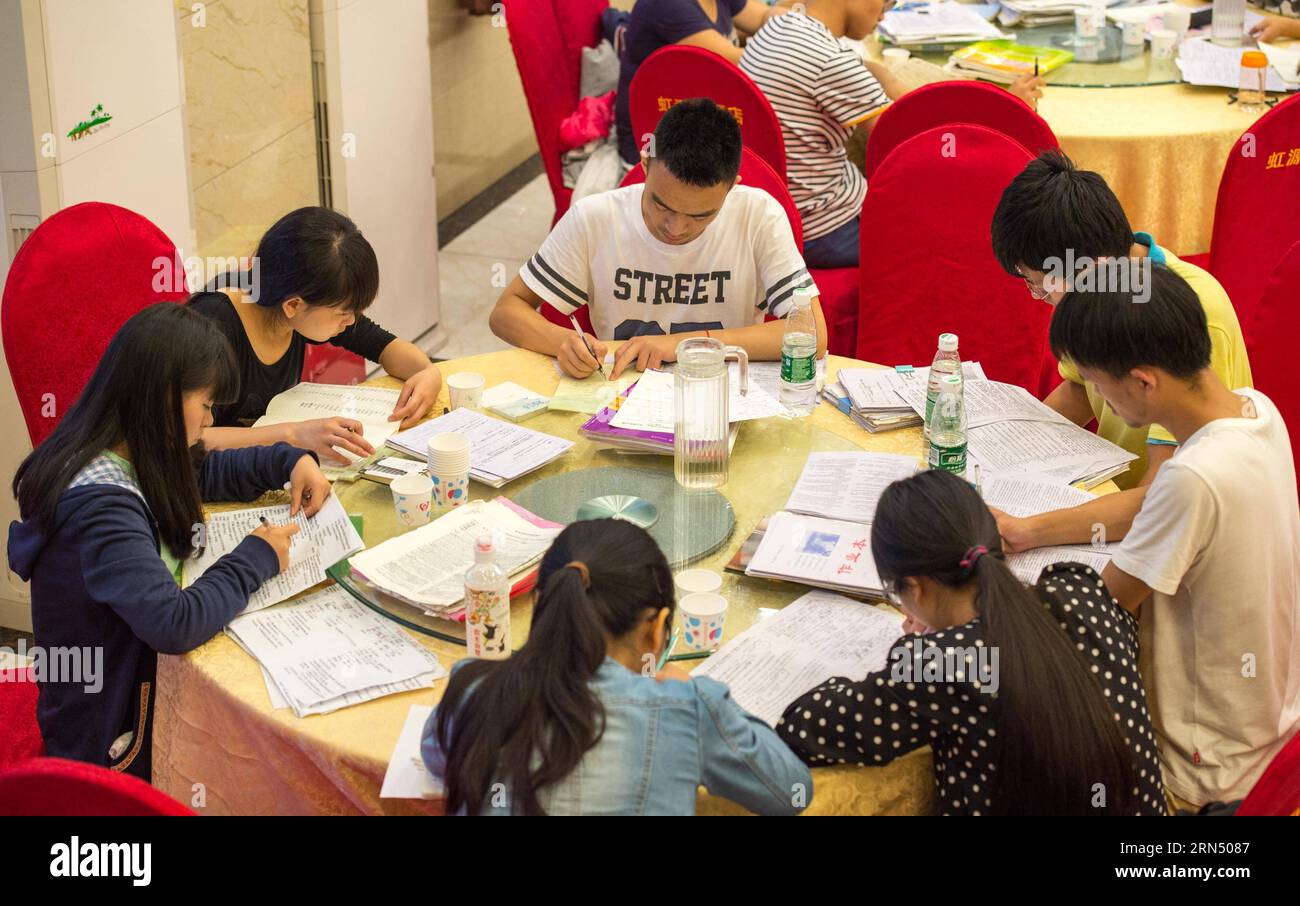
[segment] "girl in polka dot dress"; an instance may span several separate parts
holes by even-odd
[[[1166,808],[1156,746],[1137,669],[1137,621],[1115,603],[1094,570],[1075,562],[1047,566],[1034,589],[1025,588],[1006,565],[995,521],[975,490],[956,476],[935,469],[892,484],[882,495],[873,523],[872,550],[879,574],[913,630],[895,642],[885,667],[860,681],[836,676],[794,701],[777,724],[778,733],[808,764],[883,764],[924,745],[932,746],[938,802],[942,814],[1162,815]]]

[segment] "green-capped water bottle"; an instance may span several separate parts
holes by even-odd
[[[811,415],[817,405],[818,395],[816,384],[817,328],[812,306],[813,292],[805,287],[793,291],[791,307],[786,317],[783,337],[779,395],[780,402],[796,417]]]
[[[964,404],[962,376],[958,373],[945,375],[939,380],[939,392],[933,408],[928,451],[928,464],[931,469],[942,469],[964,477],[967,466],[967,425]]]
[[[937,351],[930,368],[927,385],[927,397],[923,431],[924,439],[929,442],[931,428],[931,418],[934,406],[939,394],[940,380],[947,374],[962,374],[957,335],[950,333],[944,333],[939,336]]]

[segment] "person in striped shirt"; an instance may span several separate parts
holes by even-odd
[[[739,65],[765,94],[779,118],[786,149],[788,186],[802,219],[805,262],[811,267],[829,268],[857,266],[859,258],[859,218],[867,186],[862,173],[850,163],[844,146],[857,129],[869,129],[877,114],[904,92],[902,86],[884,65],[866,60],[840,43],[842,38],[861,40],[873,32],[881,16],[893,5],[893,0],[808,0],[785,15],[772,18],[746,43]],[[1032,105],[1041,92],[1042,79],[1029,76],[1014,83],[1009,90]]]

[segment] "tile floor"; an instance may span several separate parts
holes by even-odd
[[[522,265],[538,248],[549,232],[555,205],[544,173],[535,178],[440,250],[439,261],[442,325],[448,340],[434,354],[437,358],[448,359],[509,348],[492,334],[487,323],[488,315],[504,287],[513,280]]]

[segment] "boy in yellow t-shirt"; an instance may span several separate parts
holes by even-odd
[[[1141,270],[1142,259],[1170,268],[1191,286],[1204,308],[1212,343],[1211,367],[1230,389],[1253,387],[1249,362],[1240,325],[1226,292],[1212,275],[1160,248],[1149,233],[1133,232],[1119,201],[1099,174],[1077,169],[1061,152],[1044,152],[1008,185],[995,212],[991,232],[994,254],[1007,272],[1024,279],[1031,295],[1055,306],[1064,297],[1076,275],[1091,265],[1111,259],[1135,259],[1134,272]],[[1005,544],[1013,551],[1060,544],[1123,539],[1161,465],[1174,455],[1178,444],[1162,426],[1130,427],[1080,375],[1071,362],[1061,361],[1059,368],[1063,381],[1044,402],[1081,426],[1097,420],[1098,434],[1139,457],[1116,481],[1122,491],[1076,507],[1019,519],[994,509]]]

